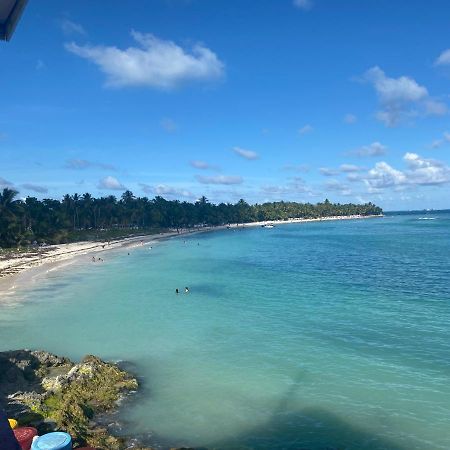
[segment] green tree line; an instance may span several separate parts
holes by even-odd
[[[96,230],[98,238],[105,237],[105,232],[116,229],[145,231],[150,229],[173,228],[188,228],[207,225],[213,226],[226,224],[262,221],[285,220],[291,218],[313,218],[337,216],[382,214],[382,209],[372,203],[360,204],[336,204],[326,200],[321,203],[272,202],[250,205],[242,199],[234,204],[228,203],[212,204],[204,196],[194,203],[176,200],[167,200],[158,195],[152,199],[145,197],[135,197],[131,191],[125,191],[119,200],[113,195],[95,199],[89,192],[82,195],[65,195],[62,200],[48,199],[39,200],[32,196],[23,200],[17,199],[17,191],[6,187],[0,194],[0,248],[29,245],[34,242],[63,243],[81,239],[83,230]]]

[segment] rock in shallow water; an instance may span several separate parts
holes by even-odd
[[[20,350],[16,351],[0,352],[0,405],[11,415],[18,418],[21,424],[33,424],[43,432],[58,429],[70,432],[75,442],[109,450],[119,450],[126,447],[124,441],[108,434],[107,430],[94,426],[91,420],[96,413],[112,411],[123,394],[137,389],[138,385],[137,380],[114,364],[105,362],[95,356],[89,355],[78,364],[47,352],[39,351]]]

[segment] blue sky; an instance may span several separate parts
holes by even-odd
[[[204,194],[212,201],[235,201],[242,197],[252,203],[276,200],[353,202],[372,201],[388,209],[449,208],[450,164],[450,3],[445,0],[417,1],[393,0],[234,0],[135,0],[127,7],[119,0],[105,2],[52,0],[30,1],[10,43],[0,43],[0,156],[0,187],[13,186],[24,196],[60,198],[64,193],[90,192],[96,195],[120,195],[126,187],[138,195],[194,200]]]

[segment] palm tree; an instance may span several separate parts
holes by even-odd
[[[74,231],[77,227],[77,223],[79,228],[79,211],[80,197],[76,192],[72,197],[73,204],[73,208],[74,216],[73,215]]]
[[[8,188],[4,188],[0,195],[0,245],[5,246],[10,246],[20,240],[20,214],[21,212],[20,201],[15,199],[18,193],[16,190]]]

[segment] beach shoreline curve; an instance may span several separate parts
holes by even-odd
[[[316,218],[293,218],[285,220],[274,220],[212,226],[208,226],[176,230],[172,229],[156,234],[149,234],[118,239],[107,243],[101,242],[87,241],[65,244],[59,244],[45,247],[45,252],[29,252],[11,256],[0,261],[0,302],[3,295],[14,291],[21,281],[27,282],[28,277],[24,277],[24,272],[31,277],[54,270],[76,261],[80,257],[95,257],[111,250],[124,250],[154,243],[170,238],[191,235],[195,233],[216,231],[230,229],[284,225],[288,224],[360,219],[379,218],[384,215],[353,215],[349,216],[332,216]]]

